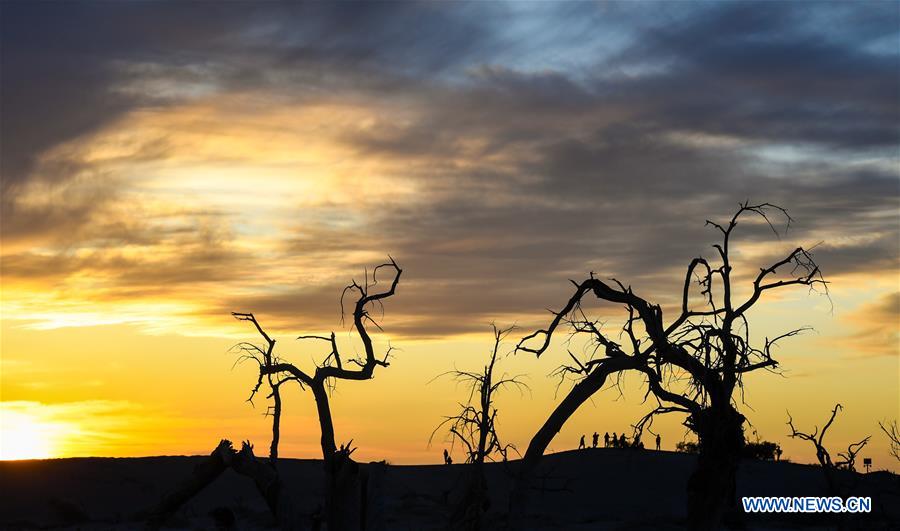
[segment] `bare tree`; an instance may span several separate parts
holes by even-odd
[[[501,343],[513,328],[499,329],[492,324],[494,343],[489,360],[481,372],[454,370],[438,376],[449,376],[469,389],[467,401],[459,404],[460,410],[456,415],[448,416],[437,426],[429,439],[429,446],[437,432],[446,427],[451,442],[458,442],[465,447],[466,463],[471,464],[463,498],[452,516],[452,524],[454,528],[474,531],[483,528],[483,519],[489,505],[486,480],[483,466],[486,460],[495,460],[499,457],[506,462],[510,450],[516,451],[515,445],[502,443],[497,431],[497,419],[498,411],[494,405],[496,393],[505,387],[514,387],[520,390],[527,389],[527,385],[521,381],[521,376],[509,376],[505,374],[495,379],[494,372]]]
[[[272,356],[276,342],[265,331],[256,319],[253,314],[232,312],[232,314],[236,319],[251,322],[265,341],[265,347],[261,347],[251,342],[240,342],[232,348],[242,352],[236,363],[246,360],[252,360],[257,362],[261,369],[258,381],[252,390],[247,401],[252,404],[255,396],[263,385],[263,367],[270,368],[280,360]],[[266,415],[272,416],[272,437],[270,445],[269,462],[274,468],[277,464],[278,452],[278,447],[280,439],[280,425],[282,405],[280,386],[285,380],[275,381],[274,375],[270,372],[264,375],[271,391],[267,398],[271,398],[273,403],[267,410]]]
[[[898,430],[898,425],[896,419],[886,426],[883,422],[879,422],[879,427],[885,434],[888,437],[890,446],[890,454],[900,462],[900,430]]]
[[[241,360],[254,360],[259,366],[258,378],[248,400],[252,401],[264,383],[268,383],[274,403],[271,412],[273,419],[273,438],[269,455],[276,457],[280,430],[281,403],[279,389],[284,383],[295,382],[302,389],[310,388],[315,399],[321,434],[320,443],[324,462],[326,482],[325,518],[331,530],[355,530],[360,528],[361,504],[365,501],[360,500],[359,467],[352,459],[352,441],[337,446],[328,396],[338,380],[366,380],[372,378],[376,367],[388,367],[391,347],[381,356],[376,356],[372,340],[366,327],[367,323],[379,327],[370,314],[370,308],[395,294],[402,271],[393,258],[388,263],[377,266],[362,284],[354,281],[343,290],[341,297],[342,314],[345,297],[355,294],[356,298],[353,308],[353,327],[362,343],[365,354],[363,358],[344,359],[338,348],[334,333],[329,336],[301,336],[297,339],[312,339],[326,342],[331,350],[311,373],[273,356],[274,343],[252,313],[234,313],[235,318],[251,322],[266,342],[266,348],[247,343],[237,345],[242,353]],[[372,291],[378,284],[377,276],[380,270],[390,270],[392,275],[388,288],[382,291]]]
[[[817,458],[824,472],[829,491],[834,494],[839,493],[839,482],[834,470],[844,469],[855,473],[855,464],[856,456],[868,442],[872,436],[868,436],[858,442],[850,444],[846,452],[839,452],[837,456],[842,459],[833,462],[830,454],[823,442],[826,433],[833,423],[838,412],[843,410],[842,405],[838,403],[833,408],[829,419],[821,430],[816,425],[813,432],[809,433],[800,432],[795,429],[792,417],[788,411],[788,423],[791,430],[790,437],[809,441],[814,445]]]
[[[699,454],[696,468],[688,483],[688,516],[690,529],[717,529],[727,509],[734,508],[736,472],[744,440],[743,431],[744,417],[738,410],[736,394],[743,392],[743,374],[759,370],[775,370],[778,364],[772,353],[778,342],[802,332],[800,327],[758,344],[751,340],[748,312],[768,292],[792,286],[827,287],[809,250],[799,247],[759,271],[748,283],[746,298],[739,298],[732,262],[733,236],[738,223],[748,216],[757,217],[779,235],[771,220],[773,215],[782,216],[789,227],[791,219],[783,208],[766,203],[754,205],[743,203],[726,225],[706,221],[722,238],[715,246],[716,259],[694,258],[688,265],[681,291],[681,303],[672,320],[665,321],[662,307],[638,295],[632,288],[614,279],[606,282],[592,275],[575,286],[575,292],[554,316],[549,326],[523,338],[516,349],[540,356],[549,348],[555,332],[567,327],[573,336],[587,337],[594,346],[591,359],[564,367],[562,372],[578,379],[533,437],[523,459],[511,499],[510,520],[513,527],[524,527],[529,487],[538,462],[555,435],[578,408],[604,386],[610,376],[632,371],[642,374],[650,392],[661,404],[648,414],[680,413],[687,416],[685,423],[699,438]],[[591,295],[599,301],[624,307],[624,321],[615,342],[601,323],[586,316],[580,304]],[[692,297],[692,286],[699,286],[699,297]]]
[[[496,419],[498,412],[494,405],[495,393],[505,387],[514,387],[522,391],[529,387],[521,381],[522,375],[510,376],[504,374],[498,379],[494,380],[494,372],[501,343],[514,328],[498,329],[493,324],[494,343],[489,360],[481,372],[452,370],[437,377],[448,376],[469,388],[468,401],[459,404],[460,412],[455,415],[445,417],[432,434],[429,444],[433,441],[433,436],[446,426],[451,440],[460,443],[466,448],[466,463],[482,463],[488,460],[496,460],[496,455],[506,460],[510,449],[515,450],[515,445],[502,443],[496,429]]]

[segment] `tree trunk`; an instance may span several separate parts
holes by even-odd
[[[713,531],[719,529],[723,520],[731,510],[737,515],[736,485],[737,471],[744,442],[743,429],[744,417],[731,406],[711,407],[689,417],[688,422],[699,438],[699,454],[696,467],[688,481],[688,528],[693,531]]]
[[[609,374],[622,370],[627,362],[628,358],[622,358],[621,362],[612,359],[596,368],[582,380],[578,382],[560,403],[533,437],[524,456],[520,462],[517,475],[509,500],[509,527],[513,530],[524,529],[527,523],[527,509],[529,505],[529,493],[534,474],[543,455],[549,445],[565,423],[581,405],[602,388]]]
[[[337,449],[327,390],[323,381],[314,380],[311,385],[316,403],[321,432],[321,445],[325,470],[325,516],[329,531],[358,531],[361,527],[361,493],[360,466],[350,457],[350,449]]]

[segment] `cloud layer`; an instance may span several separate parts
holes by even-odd
[[[485,322],[527,322],[568,293],[567,280],[592,272],[621,279],[666,302],[676,295],[680,270],[692,256],[710,251],[705,219],[727,217],[741,200],[773,201],[787,207],[798,222],[781,242],[752,226],[744,233],[748,265],[796,244],[814,244],[826,277],[896,276],[898,251],[900,80],[897,75],[899,12],[889,3],[534,4],[496,3],[285,4],[81,3],[54,4],[6,2],[2,7],[2,214],[4,304],[22,319],[47,320],[46,313],[134,311],[134,321],[166,301],[183,320],[224,321],[230,309],[253,310],[292,328],[331,328],[340,316],[336,297],[347,280],[392,254],[407,271],[401,295],[389,310],[393,333],[433,338],[482,330]]]

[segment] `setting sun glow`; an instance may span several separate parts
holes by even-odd
[[[38,420],[24,413],[2,410],[0,414],[0,456],[0,460],[41,459],[55,457],[55,441],[60,431],[58,426]]]

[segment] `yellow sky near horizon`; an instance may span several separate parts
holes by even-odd
[[[250,96],[238,93],[181,105],[130,112],[94,134],[66,142],[43,156],[37,174],[71,166],[76,175],[60,187],[37,178],[17,192],[19,207],[60,212],[60,219],[45,229],[3,239],[0,346],[0,458],[196,454],[208,453],[222,437],[268,445],[268,423],[262,396],[254,408],[244,402],[254,379],[253,366],[232,367],[236,356],[228,349],[239,340],[258,340],[252,329],[230,318],[228,311],[252,311],[277,338],[283,356],[307,367],[322,355],[318,345],[296,344],[293,336],[337,330],[344,349],[355,348],[340,322],[340,287],[400,249],[413,253],[427,246],[437,270],[446,256],[456,256],[475,273],[461,278],[431,276],[427,261],[413,257],[394,298],[385,304],[379,347],[389,340],[400,350],[394,363],[369,382],[339,382],[332,404],[339,441],[354,439],[360,459],[408,463],[439,462],[443,443],[426,446],[431,431],[465,394],[448,381],[429,381],[454,366],[478,369],[490,347],[489,323],[518,324],[520,337],[547,319],[543,308],[559,308],[571,290],[563,277],[584,278],[597,264],[534,265],[535,277],[553,279],[489,293],[510,300],[479,314],[458,300],[486,290],[524,263],[514,253],[493,259],[490,252],[511,243],[492,234],[457,236],[442,232],[443,213],[434,221],[433,236],[412,242],[401,224],[372,232],[387,213],[432,212],[441,199],[457,192],[458,183],[408,178],[435,165],[463,173],[476,170],[471,159],[487,139],[466,137],[456,152],[437,161],[359,150],[346,139],[408,119],[390,106],[338,103],[263,107]],[[778,441],[792,461],[811,462],[815,455],[807,443],[786,438],[786,410],[790,410],[799,428],[822,424],[836,401],[845,405],[827,440],[833,454],[868,434],[873,438],[862,455],[874,457],[875,469],[899,470],[876,423],[898,417],[898,270],[896,260],[863,273],[843,271],[831,277],[831,300],[800,288],[763,301],[751,316],[759,338],[807,325],[817,331],[785,342],[780,359],[787,375],[749,374],[745,412],[761,439]],[[498,401],[504,438],[522,448],[554,405],[556,381],[547,377],[565,358],[560,347],[539,360],[521,353],[503,359],[503,370],[528,375],[531,394],[508,393]],[[581,433],[626,432],[647,408],[639,379],[626,375],[623,398],[612,386],[579,411],[551,446],[555,451],[574,447]],[[293,389],[286,394],[282,454],[291,457],[318,457],[318,431],[311,395]],[[682,268],[665,265],[634,280],[667,305],[679,297]],[[529,204],[515,190],[530,177],[520,176],[505,191],[488,178],[473,184],[485,207],[524,208]],[[790,241],[754,238],[740,247],[739,260],[748,267],[792,247]],[[882,235],[830,228],[803,234],[825,238],[833,252]],[[685,436],[679,418],[657,420],[667,450]],[[478,165],[512,169],[525,149],[493,154]],[[688,230],[703,223],[707,212],[671,215]],[[686,238],[685,257],[709,250]],[[479,278],[482,254],[494,277]],[[408,223],[411,232],[432,220],[423,216]],[[540,196],[533,203],[558,206],[559,199]],[[630,270],[608,271],[628,282]]]
[[[45,434],[46,448],[29,448],[43,454],[22,457],[193,455],[209,452],[219,438],[248,439],[263,448],[269,441],[269,421],[261,416],[266,403],[258,399],[255,408],[244,402],[254,375],[250,368],[229,369],[234,357],[223,352],[221,340],[195,338],[189,348],[184,338],[159,336],[148,339],[128,330],[119,333],[134,338],[133,345],[151,343],[153,348],[128,349],[128,357],[100,370],[79,370],[61,365],[56,374],[50,369],[4,367],[3,448],[17,437],[16,426],[7,424],[10,413],[32,419]],[[384,459],[399,465],[440,461],[440,435],[430,450],[426,442],[441,415],[451,413],[466,392],[443,380],[428,383],[440,371],[454,367],[476,368],[486,352],[487,341],[425,342],[404,347],[394,364],[367,382],[341,382],[333,400],[335,422],[340,440],[355,438],[361,460]],[[778,441],[785,450],[785,457],[800,462],[814,462],[814,454],[806,443],[786,438],[785,410],[790,410],[799,428],[823,424],[831,406],[822,389],[845,407],[826,439],[834,453],[868,434],[874,437],[863,455],[875,457],[876,468],[897,469],[889,460],[886,442],[878,435],[876,422],[889,417],[891,408],[877,388],[890,384],[896,361],[884,357],[864,358],[858,363],[868,374],[859,379],[848,378],[840,363],[803,363],[808,356],[794,355],[783,357],[786,367],[803,366],[807,371],[790,369],[786,378],[766,374],[749,378],[747,397],[748,437],[754,429],[761,439]],[[555,383],[541,371],[563,360],[546,358],[539,361],[520,356],[504,359],[502,367],[527,373],[531,394],[509,393],[499,401],[503,437],[523,448],[552,407]],[[600,393],[575,416],[551,445],[553,451],[572,448],[581,433],[612,431],[630,433],[630,426],[647,408],[640,405],[642,394],[639,379],[626,376],[622,399],[614,387]],[[318,458],[318,427],[310,394],[292,390],[286,393],[281,454],[290,457]],[[678,418],[659,419],[653,427],[662,434],[664,447],[670,449],[687,435]],[[116,325],[91,330],[90,334],[116,338]],[[119,346],[94,353],[116,360]],[[169,352],[168,343],[188,347],[188,352]],[[71,354],[83,363],[89,356],[77,350]],[[139,362],[142,356],[155,356],[159,363]],[[66,328],[43,333],[66,337]],[[10,386],[11,375],[22,383]]]
[[[261,416],[266,402],[258,397],[255,408],[244,402],[255,377],[252,366],[231,367],[236,356],[229,348],[237,339],[257,340],[252,330],[226,318],[221,321],[233,336],[193,337],[147,330],[134,323],[33,329],[4,319],[2,330],[2,448],[16,448],[17,421],[30,419],[41,433],[46,446],[30,447],[23,457],[130,456],[207,453],[221,437],[237,440],[249,439],[263,448],[269,441],[269,421]],[[787,377],[765,374],[748,376],[747,395],[748,437],[755,430],[762,439],[780,442],[788,459],[812,463],[815,457],[807,443],[786,438],[786,410],[790,410],[799,428],[822,424],[835,400],[845,405],[827,440],[834,453],[866,435],[874,435],[864,455],[874,457],[876,468],[897,469],[887,454],[887,444],[877,431],[877,421],[891,419],[890,389],[897,374],[897,360],[887,356],[821,355],[846,335],[834,317],[820,311],[816,318],[819,332],[794,340],[781,358]],[[361,460],[384,459],[400,464],[438,462],[442,446],[440,434],[430,449],[426,441],[442,415],[451,413],[466,393],[446,380],[431,381],[437,374],[455,367],[476,369],[489,351],[489,329],[482,334],[436,340],[396,339],[392,343],[401,349],[391,367],[378,371],[373,381],[339,383],[332,402],[339,440],[355,439]],[[503,437],[523,448],[554,405],[556,381],[546,375],[564,360],[557,351],[538,360],[524,353],[502,359],[503,371],[526,374],[531,393],[508,393],[499,400]],[[572,448],[581,433],[612,431],[630,433],[630,425],[643,413],[641,381],[626,375],[623,398],[611,386],[578,412],[552,444],[553,451]],[[293,457],[318,458],[318,429],[311,395],[297,390],[286,392],[282,455]],[[319,354],[315,344],[301,347],[291,340],[297,333],[278,330],[279,352],[300,365],[311,366],[310,360]],[[661,432],[665,449],[687,437],[680,418],[660,418],[653,427]],[[795,296],[772,310],[765,320],[787,319],[809,302]],[[390,312],[387,308],[384,335],[390,336]],[[350,348],[346,334],[338,334],[343,348]],[[832,296],[842,301],[839,289]]]

